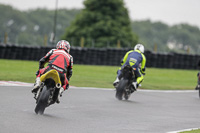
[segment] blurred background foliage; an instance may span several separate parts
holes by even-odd
[[[84,0],[85,9],[58,9],[57,14],[56,35],[55,42],[61,39],[66,39],[70,42],[72,46],[80,46],[84,43],[84,47],[133,47],[134,44],[139,43],[144,44],[147,50],[162,52],[168,52],[189,53],[196,54],[200,53],[200,31],[198,27],[186,24],[181,24],[170,26],[162,22],[152,22],[151,20],[131,21],[128,15],[128,10],[124,6],[123,0],[95,1],[97,0]],[[1,14],[0,23],[0,43],[5,43],[19,45],[33,45],[37,46],[52,45],[56,45],[50,41],[54,26],[55,10],[42,9],[38,8],[33,10],[21,11],[7,5],[0,4],[0,10]]]
[[[117,44],[123,47],[132,47],[138,42],[138,38],[136,34],[131,30],[131,21],[130,21],[127,9],[124,6],[123,0],[104,0],[100,1],[92,0],[85,0],[84,2],[85,8],[77,16],[71,25],[67,29],[64,36],[63,35],[63,39],[66,39],[70,41],[72,45],[78,46],[80,41],[79,42],[79,38],[83,38],[84,43],[86,47],[106,47],[104,46],[112,47],[116,47],[116,43]]]

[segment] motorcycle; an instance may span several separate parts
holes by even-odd
[[[60,79],[59,74],[56,70],[52,69],[44,74],[40,77],[41,84],[35,96],[36,102],[35,113],[38,114],[43,114],[45,110],[45,108],[56,102],[58,102],[58,98],[60,87],[61,89],[61,84],[62,84]]]
[[[199,99],[200,97],[200,72],[198,72],[197,77],[198,78],[197,85],[195,89],[196,90],[198,90],[199,94]]]
[[[120,79],[119,83],[116,88],[116,97],[118,100],[122,100],[124,98],[126,100],[128,100],[131,94],[135,91],[136,91],[136,87],[135,89],[134,86],[133,87],[132,82],[136,82],[136,78],[137,79],[134,72],[133,68],[129,65],[126,65],[121,71],[121,75],[119,77],[119,81]]]

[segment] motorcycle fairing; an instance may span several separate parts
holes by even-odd
[[[61,81],[60,80],[59,73],[55,70],[53,69],[49,71],[44,74],[40,77],[40,81],[42,82],[49,78],[53,79],[55,82],[55,84],[60,84],[61,86]]]

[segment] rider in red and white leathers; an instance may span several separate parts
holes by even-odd
[[[69,85],[69,83],[68,81],[72,75],[73,58],[69,53],[70,49],[70,45],[68,41],[62,40],[58,42],[56,48],[58,49],[51,49],[45,56],[40,59],[39,64],[39,70],[36,74],[36,82],[32,91],[34,93],[36,93],[41,83],[40,78],[40,76],[47,72],[48,71],[52,69],[56,69],[59,74],[62,84],[62,86],[59,93],[62,94],[64,90],[68,89]],[[50,64],[46,65],[48,66],[44,68],[44,66],[47,62]]]

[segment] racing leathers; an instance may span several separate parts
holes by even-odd
[[[63,49],[51,49],[46,55],[40,59],[39,64],[39,70],[36,74],[37,77],[39,77],[43,74],[52,69],[56,69],[59,74],[62,84],[62,86],[64,90],[68,89],[69,85],[69,81],[72,75],[73,57]],[[44,65],[48,62],[49,62],[47,66],[44,69]]]
[[[118,78],[121,73],[121,68],[122,68],[127,65],[130,65],[133,69],[136,75],[137,79],[136,82],[137,80],[137,85],[141,83],[142,82],[144,78],[143,75],[145,75],[146,63],[146,58],[144,54],[138,50],[131,50],[127,52],[124,57],[122,61],[121,60],[121,65],[122,65],[120,69],[119,69],[117,73],[118,74]]]

